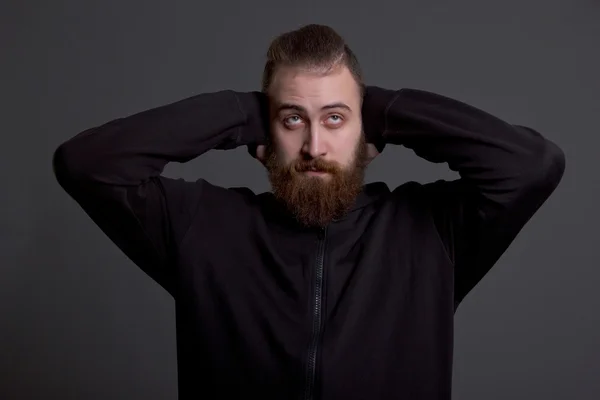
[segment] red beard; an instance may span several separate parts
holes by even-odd
[[[298,159],[286,165],[280,162],[272,146],[268,146],[266,166],[275,197],[284,203],[287,208],[301,224],[311,227],[324,227],[333,220],[342,217],[352,206],[363,185],[366,166],[366,142],[363,134],[356,147],[355,154],[349,167],[343,168],[337,163],[320,159]],[[329,180],[316,176],[307,176],[303,172],[309,171],[324,172],[329,173]]]

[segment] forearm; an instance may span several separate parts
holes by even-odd
[[[366,99],[367,118],[376,121],[374,126],[380,133],[379,140],[391,144],[400,144],[413,150],[419,156],[432,162],[445,162],[465,180],[474,184],[480,192],[497,193],[508,193],[526,185],[531,185],[534,179],[550,179],[554,182],[561,175],[564,162],[564,155],[558,147],[531,129],[510,124],[481,110],[461,102],[433,93],[410,89],[395,91],[371,87]]]
[[[372,87],[367,90],[364,105],[365,131],[371,142],[403,145],[430,162],[445,163],[460,175],[460,179],[450,181],[440,180],[423,185],[422,200],[426,203],[455,272],[455,307],[493,266],[524,226],[560,183],[565,167],[565,158],[561,149],[532,129],[510,124],[483,111],[461,102],[429,92],[407,89],[395,91]]]
[[[228,90],[201,94],[173,103],[141,112],[124,118],[117,119],[96,127],[85,130],[64,143],[56,150],[53,161],[56,175],[61,179],[96,182],[117,185],[137,185],[152,177],[159,175],[168,162],[186,162],[212,149],[230,149],[260,141],[265,134],[262,119],[262,99],[257,92],[241,93]]]

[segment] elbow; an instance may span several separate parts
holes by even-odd
[[[561,180],[564,174],[566,166],[566,157],[564,151],[554,142],[546,140],[546,150],[542,159],[542,165],[541,170],[544,177],[543,181],[553,189],[557,187]]]
[[[55,177],[59,183],[63,186],[66,182],[71,181],[74,176],[74,172],[77,168],[73,168],[73,161],[70,156],[70,152],[67,144],[64,143],[54,150],[52,157],[52,170]]]
[[[80,151],[69,141],[67,141],[56,148],[52,156],[52,167],[53,173],[59,184],[64,187],[70,183],[82,180],[85,176],[86,164],[85,159]]]
[[[554,142],[543,136],[537,131],[529,127],[520,125],[514,125],[517,129],[523,131],[526,137],[530,138],[530,149],[524,159],[530,160],[522,165],[528,167],[525,176],[528,176],[532,183],[555,188],[560,182],[564,174],[566,165],[566,159],[564,151]]]
[[[566,165],[566,157],[564,151],[555,143],[549,140],[543,139],[543,149],[535,154],[533,162],[528,175],[529,177],[527,186],[532,189],[540,195],[547,198],[558,186],[561,181],[565,171]]]

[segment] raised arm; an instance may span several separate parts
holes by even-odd
[[[418,156],[435,163],[447,163],[450,169],[459,173],[460,179],[450,182],[441,180],[425,185],[425,199],[431,206],[432,214],[449,257],[455,268],[455,292],[456,306],[493,266],[533,215],[558,186],[565,170],[565,156],[560,148],[531,128],[511,124],[465,103],[434,93],[413,89],[392,90],[369,86],[365,97],[364,114],[371,141],[401,145],[413,150]]]
[[[260,92],[237,92],[225,90],[220,92],[205,93],[123,118],[117,119],[84,131],[60,145],[54,153],[53,162],[54,173],[59,183],[114,243],[135,263],[169,292],[173,291],[172,257],[177,247],[180,233],[184,232],[197,212],[200,200],[208,196],[230,196],[229,190],[216,187],[201,179],[195,182],[165,178],[161,174],[168,162],[186,162],[212,149],[230,149],[263,141],[265,135],[264,100]]]

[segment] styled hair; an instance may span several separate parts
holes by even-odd
[[[299,67],[311,72],[326,74],[337,67],[343,66],[347,67],[359,86],[361,94],[364,94],[364,83],[362,71],[357,58],[341,36],[330,26],[316,24],[309,24],[292,31],[281,34],[272,41],[268,49],[262,80],[262,90],[265,94],[271,85],[274,74],[279,66]]]

